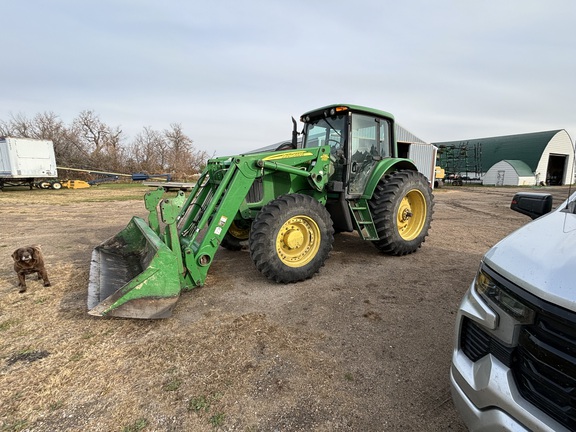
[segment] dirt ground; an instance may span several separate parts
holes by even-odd
[[[0,422],[2,431],[328,431],[465,431],[454,409],[449,392],[449,371],[455,315],[460,299],[474,277],[482,254],[501,238],[530,220],[508,208],[516,188],[446,187],[436,191],[434,218],[428,239],[417,253],[400,258],[379,254],[373,246],[353,234],[337,234],[330,257],[316,278],[288,286],[269,282],[255,270],[248,253],[219,250],[205,286],[182,294],[171,319],[150,321],[96,318],[85,313],[91,250],[94,246],[120,231],[134,215],[144,216],[143,188],[134,189],[126,199],[126,191],[101,188],[78,190],[7,190],[0,193]],[[45,288],[36,279],[28,282],[28,293],[19,294],[10,254],[19,246],[41,243],[53,287]],[[537,189],[555,194],[555,206],[568,195],[567,187]]]

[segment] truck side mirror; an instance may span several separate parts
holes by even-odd
[[[551,194],[521,192],[515,194],[512,200],[510,208],[515,211],[530,216],[533,220],[551,211],[553,200]]]

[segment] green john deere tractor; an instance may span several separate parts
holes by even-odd
[[[211,159],[188,197],[182,192],[167,199],[162,188],[147,193],[144,198],[149,220],[134,217],[123,231],[95,248],[92,255],[88,299],[89,313],[94,315],[149,319],[169,317],[181,292],[204,284],[210,266],[219,247],[237,250],[246,242],[256,268],[269,279],[282,283],[296,282],[312,277],[324,264],[331,250],[335,232],[357,232],[362,239],[372,242],[378,250],[391,255],[405,255],[417,250],[427,236],[433,212],[433,196],[428,180],[419,172],[412,161],[398,157],[393,116],[386,112],[354,105],[335,104],[308,112],[301,117],[304,127],[299,141],[295,121],[292,141],[271,150]]]

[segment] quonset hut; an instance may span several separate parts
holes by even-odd
[[[447,174],[465,180],[472,179],[481,180],[484,185],[536,185],[544,183],[548,185],[560,185],[574,183],[574,150],[572,141],[565,129],[540,132],[457,141],[433,143],[438,147],[439,165],[446,170]]]

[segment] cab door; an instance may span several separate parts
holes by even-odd
[[[363,114],[353,114],[351,123],[350,134],[350,157],[348,191],[348,195],[361,195],[364,191],[373,169],[380,160],[390,156],[391,143],[390,139],[391,135],[390,131],[391,125],[387,120],[376,117]]]

